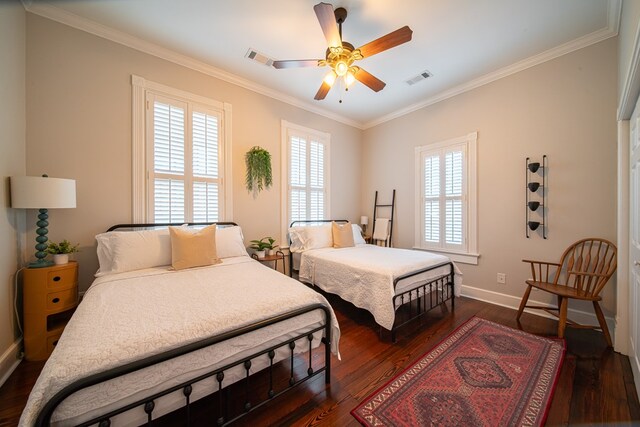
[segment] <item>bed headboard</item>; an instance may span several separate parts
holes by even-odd
[[[190,226],[207,226],[215,224],[222,227],[237,226],[236,222],[196,222],[188,223],[182,222],[180,223],[158,223],[136,224],[119,224],[111,226],[107,231],[108,232],[123,229],[133,230],[138,229],[158,228],[165,227],[173,226],[177,227],[185,225]]]
[[[318,225],[321,223],[329,223],[333,222],[340,223],[347,223],[350,221],[346,220],[339,220],[326,219],[322,220],[302,220],[294,221],[290,224],[290,228],[296,226],[301,226],[310,225],[308,226]],[[288,239],[289,241],[289,245],[291,245],[291,238],[287,232]]]
[[[290,224],[290,228],[297,225],[297,226],[312,225],[316,224],[317,223],[328,223],[332,222],[341,223],[347,223],[350,221],[346,220],[339,220],[325,219],[323,220],[302,220],[294,221]]]

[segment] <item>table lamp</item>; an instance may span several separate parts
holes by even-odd
[[[366,227],[368,224],[368,217],[366,216],[361,216],[360,221],[361,226],[362,224],[363,233],[366,233]]]
[[[35,256],[37,261],[29,264],[29,268],[47,267],[54,263],[43,259],[48,255],[45,251],[47,247],[48,219],[48,209],[65,208],[76,208],[76,181],[69,179],[53,178],[43,175],[42,177],[22,176],[10,177],[11,197],[11,207],[22,209],[39,209],[36,234]]]

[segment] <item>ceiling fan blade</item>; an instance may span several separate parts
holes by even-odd
[[[327,3],[320,3],[314,6],[314,10],[317,16],[319,22],[328,44],[328,47],[342,47],[342,42],[338,27],[336,22],[336,18],[334,14],[334,10],[332,5]]]
[[[320,61],[317,59],[311,59],[307,60],[282,60],[273,62],[273,67],[277,69],[293,68],[304,67],[315,67],[319,65],[318,62]]]
[[[324,80],[321,86],[317,92],[314,98],[316,100],[322,100],[324,99],[331,88],[331,85],[327,84]]]
[[[355,79],[356,79],[374,91],[378,92],[383,89],[387,84],[376,77],[359,67],[354,74]]]
[[[359,48],[363,57],[369,57],[407,42],[411,40],[413,31],[407,26],[405,26],[399,29],[366,44]]]

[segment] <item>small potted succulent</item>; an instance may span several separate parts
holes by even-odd
[[[59,243],[51,242],[48,246],[46,250],[47,253],[53,255],[53,261],[55,265],[67,264],[69,260],[69,254],[79,252],[78,248],[79,244],[73,245],[66,239]]]
[[[271,237],[266,237],[262,240],[267,239],[268,243],[268,246],[266,247],[267,253],[269,256],[275,255],[276,249],[277,247],[278,249],[278,245],[274,245],[275,241],[276,240]]]
[[[261,259],[264,258],[268,250],[268,255],[273,255],[275,248],[279,247],[274,244],[276,239],[269,237],[265,237],[258,240],[251,240],[251,244],[250,248],[254,250],[257,257]]]

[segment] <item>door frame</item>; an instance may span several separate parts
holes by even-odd
[[[624,77],[622,89],[619,99],[617,119],[618,123],[618,164],[617,183],[618,187],[617,196],[617,232],[618,256],[617,287],[616,329],[615,334],[615,350],[626,355],[631,352],[630,339],[630,303],[629,299],[630,273],[630,253],[629,249],[630,239],[630,154],[631,128],[630,118],[640,98],[640,24],[635,30],[632,56]],[[637,364],[637,360],[630,360],[632,367],[636,389],[640,394],[640,370]],[[640,355],[634,354],[636,359]]]

